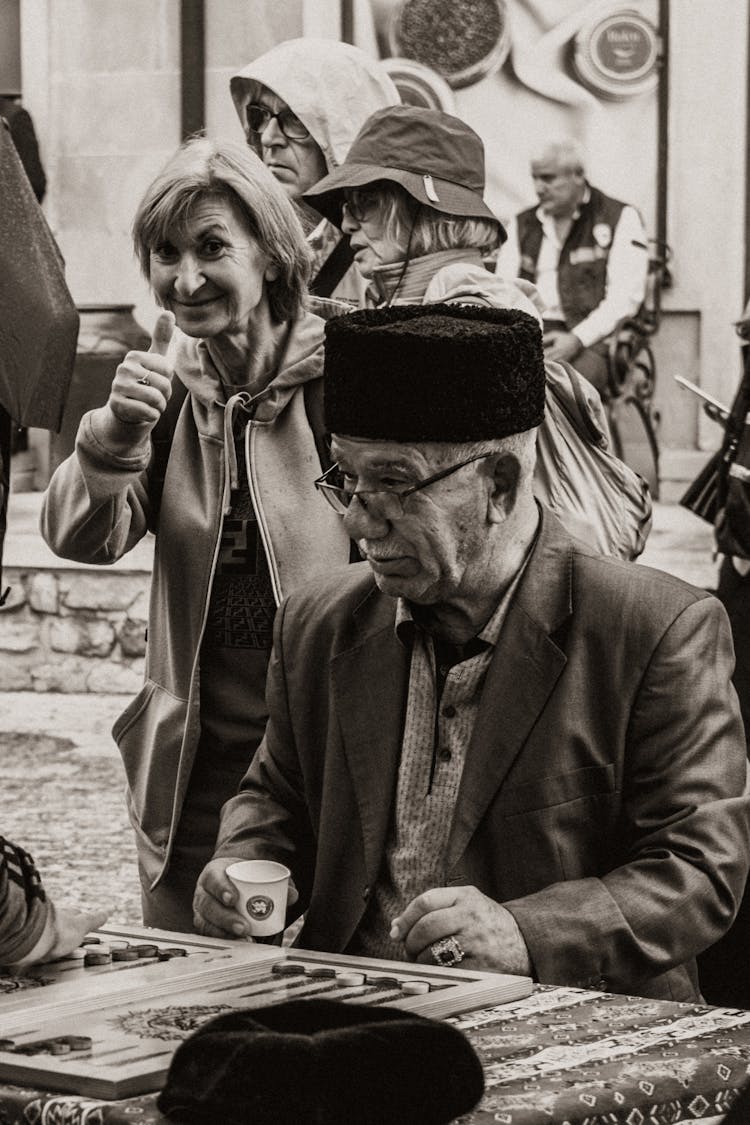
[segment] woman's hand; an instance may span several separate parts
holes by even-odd
[[[108,403],[110,409],[118,420],[127,425],[148,425],[150,429],[157,423],[165,408],[171,394],[172,368],[166,357],[175,322],[172,312],[162,311],[157,319],[149,352],[130,351],[118,367],[113,381]]]

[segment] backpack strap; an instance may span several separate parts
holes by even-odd
[[[351,249],[348,237],[342,237],[323,264],[314,279],[310,282],[309,291],[312,295],[320,297],[329,297],[343,278],[354,261],[354,254]]]
[[[303,396],[306,415],[313,435],[322,471],[325,472],[333,463],[330,450],[330,436],[326,431],[323,406],[323,378],[316,378],[303,384]]]

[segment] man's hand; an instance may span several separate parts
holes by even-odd
[[[238,890],[226,874],[226,870],[232,863],[240,862],[241,857],[226,857],[211,860],[203,870],[198,880],[193,902],[194,924],[198,932],[210,937],[225,938],[236,938],[249,937],[249,930],[246,921],[237,908]]]
[[[575,333],[556,330],[544,333],[543,339],[545,358],[552,361],[565,361],[572,362],[583,349],[583,345]]]
[[[226,874],[226,870],[232,863],[241,862],[242,857],[224,857],[211,860],[205,867],[198,880],[193,902],[194,924],[198,932],[210,937],[225,938],[250,938],[250,933],[246,920],[237,908],[238,892],[236,887]],[[298,900],[298,893],[291,880],[289,884],[287,906],[291,905]]]
[[[165,409],[171,393],[172,366],[165,358],[174,328],[174,315],[170,312],[162,311],[157,319],[149,352],[130,351],[118,367],[113,381],[108,403],[110,409],[119,421],[128,425],[149,425],[152,429]]]
[[[471,886],[432,889],[416,897],[392,923],[391,938],[403,940],[408,957],[421,963],[435,964],[430,945],[443,938],[454,936],[475,968],[521,975],[532,975],[532,967],[525,941],[512,914],[501,905]]]

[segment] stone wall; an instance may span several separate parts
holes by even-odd
[[[0,691],[134,693],[142,686],[150,574],[62,569],[58,570],[8,567],[3,570],[3,580],[12,590],[0,616]]]

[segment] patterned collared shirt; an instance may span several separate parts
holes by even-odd
[[[479,708],[486,675],[510,605],[526,564],[512,580],[484,629],[461,652],[449,657],[444,646],[417,623],[406,600],[397,601],[395,629],[400,642],[411,649],[409,687],[394,810],[390,821],[383,864],[366,913],[346,952],[398,960],[405,959],[403,943],[389,938],[391,922],[420,893],[446,884],[445,856],[468,748]]]

